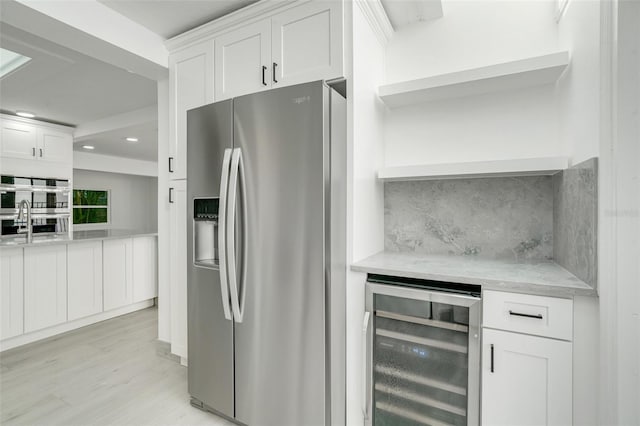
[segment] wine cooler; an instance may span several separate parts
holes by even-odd
[[[366,302],[363,326],[363,391],[363,412],[366,424],[378,426],[453,425],[479,425],[480,319],[480,288],[476,286],[370,275],[366,287]]]

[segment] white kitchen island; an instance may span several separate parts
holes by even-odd
[[[2,313],[0,332],[0,351],[16,347],[71,330],[151,306],[157,296],[157,232],[138,230],[115,230],[74,231],[71,238],[52,238],[34,237],[34,242],[29,244],[19,241],[7,241],[0,243],[0,305]]]

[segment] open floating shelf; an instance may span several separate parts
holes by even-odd
[[[569,52],[563,51],[554,53],[508,62],[417,79],[380,86],[378,90],[379,97],[391,108],[444,99],[461,97],[535,86],[553,83],[558,79],[569,64]]]
[[[390,167],[379,170],[378,175],[379,179],[386,181],[422,180],[484,177],[524,176],[551,175],[568,168],[568,159],[564,157],[545,157],[541,158],[517,159],[458,163],[430,164]]]

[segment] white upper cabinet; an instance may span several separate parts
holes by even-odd
[[[24,329],[25,333],[41,329],[65,322],[67,318],[67,270],[66,245],[51,245],[39,247],[25,247],[24,252]]]
[[[333,1],[323,2],[316,2],[312,1],[288,10],[272,17],[272,78],[274,87],[290,85],[317,80],[327,80],[343,77],[343,53],[342,2]]]
[[[67,163],[71,164],[73,159],[72,154],[72,146],[73,142],[72,135],[43,127],[40,132],[39,139],[38,154],[38,158],[43,160],[56,162]]]
[[[170,58],[170,118],[169,173],[170,179],[186,179],[187,128],[187,110],[213,102],[213,40],[208,40],[173,54]]]
[[[219,36],[215,40],[215,97],[217,101],[273,88],[318,80],[329,80],[343,77],[343,48],[342,1],[309,1],[288,9],[251,24],[243,26]]]
[[[0,164],[3,174],[25,176],[43,176],[54,178],[72,179],[73,146],[72,128],[41,122],[34,120],[6,115],[0,115]]]
[[[68,297],[68,319],[69,321],[84,317],[101,312],[103,309],[103,294],[102,241],[90,241],[88,242],[69,244],[67,254],[67,261],[68,281],[67,285]]]
[[[0,154],[4,157],[11,158],[32,159],[36,158],[37,140],[37,128],[29,124],[6,119],[1,120]]]
[[[220,100],[261,91],[271,87],[271,27],[270,20],[266,19],[240,28],[216,38],[215,43],[215,99]]]

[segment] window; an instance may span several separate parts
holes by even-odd
[[[109,191],[105,190],[95,190],[75,189],[73,192],[73,225],[108,224],[110,216],[109,205]]]

